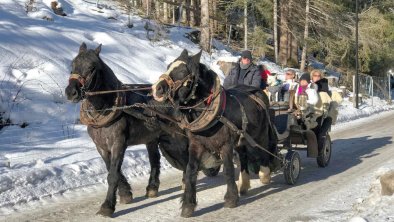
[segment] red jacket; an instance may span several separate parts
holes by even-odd
[[[260,75],[261,75],[262,80],[266,83],[267,83],[267,81],[268,75],[272,75],[271,74],[269,70],[263,70]]]

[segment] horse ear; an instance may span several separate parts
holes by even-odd
[[[100,44],[95,50],[96,55],[99,55],[100,51],[101,53],[101,48],[102,44]]]
[[[184,49],[181,54],[176,60],[185,61],[186,62],[188,58],[188,51],[185,49]]]
[[[79,49],[79,53],[84,52],[88,51],[87,50],[87,47],[85,43],[83,42],[80,47]]]
[[[202,54],[202,50],[200,50],[200,52],[195,55],[191,58],[194,64],[199,64],[200,63],[200,59]]]

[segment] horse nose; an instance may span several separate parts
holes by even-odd
[[[75,88],[69,87],[67,87],[66,90],[67,99],[71,101],[72,101],[78,98],[78,92]]]
[[[158,84],[156,88],[156,92],[158,95],[162,95],[163,93],[163,88],[161,84]]]

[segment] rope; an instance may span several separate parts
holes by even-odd
[[[223,116],[221,116],[218,120],[227,126],[236,133],[241,136],[243,135],[244,137],[251,146],[259,148],[276,158],[282,161],[283,159],[275,154],[274,154],[267,149],[258,144],[246,131],[238,129],[238,127],[233,123],[229,120]]]
[[[130,89],[115,90],[101,91],[89,92],[85,92],[85,95],[88,96],[100,95],[105,94],[121,92],[136,91],[142,91],[151,90],[151,87],[142,87],[144,88]]]

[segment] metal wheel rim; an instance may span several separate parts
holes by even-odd
[[[300,170],[300,162],[299,158],[295,157],[294,157],[292,162],[292,166],[291,164],[293,178],[297,178],[299,174]]]

